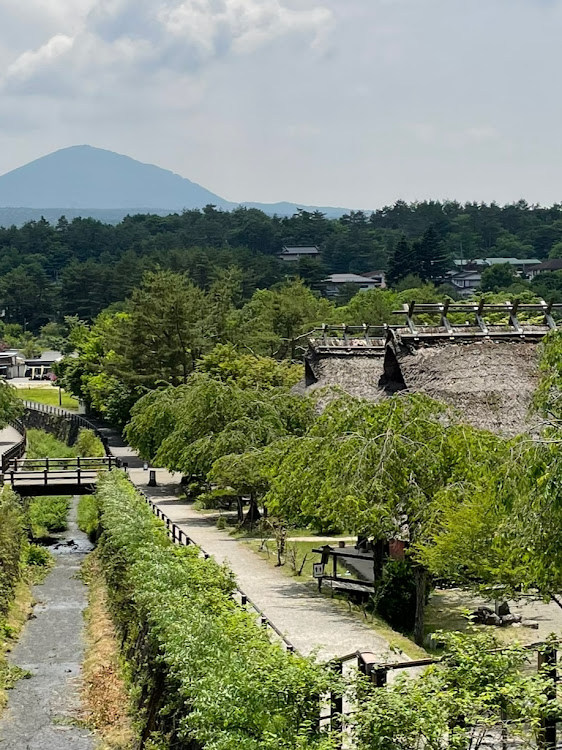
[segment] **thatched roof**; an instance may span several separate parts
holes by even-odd
[[[408,391],[423,393],[455,407],[467,422],[479,428],[512,435],[532,429],[529,417],[530,407],[538,382],[537,343],[497,341],[489,340],[463,344],[454,344],[428,347],[398,354],[398,360]]]
[[[320,401],[325,402],[334,397],[339,389],[357,397],[378,401],[399,390],[426,394],[456,408],[466,422],[480,428],[511,435],[532,430],[533,426],[529,420],[531,402],[538,383],[537,342],[513,341],[474,340],[468,343],[454,342],[415,347],[390,340],[384,352],[374,352],[370,355],[320,353],[311,348],[306,356],[306,380],[301,387],[302,392],[327,388]]]

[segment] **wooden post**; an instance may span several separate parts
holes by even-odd
[[[331,733],[339,733],[341,738],[337,745],[341,748],[343,743],[343,737],[341,737],[343,726],[343,695],[339,690],[335,696],[331,692],[330,699],[331,713],[330,717]],[[343,664],[341,661],[333,663],[333,670],[338,677],[343,676]]]
[[[48,472],[46,468],[44,471],[44,485],[47,486],[48,484]]]
[[[538,669],[543,671],[551,682],[547,685],[546,696],[549,701],[555,700],[557,693],[556,687],[557,675],[557,652],[555,648],[551,646],[547,646],[543,651],[539,651],[538,656]],[[539,736],[539,747],[543,750],[556,750],[557,740],[557,734],[556,719],[551,716],[548,716],[543,720]]]

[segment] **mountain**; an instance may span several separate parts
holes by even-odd
[[[242,205],[259,208],[269,214],[290,215],[299,207],[316,211],[315,207],[301,206],[292,203],[266,204],[254,203],[240,204],[228,201],[184,177],[156,166],[139,162],[129,157],[106,150],[84,145],[66,148],[45,156],[0,176],[0,224],[13,223],[20,224],[26,221],[39,218],[43,214],[47,218],[65,213],[68,218],[78,216],[108,217],[112,223],[119,221],[128,213],[157,213],[164,214],[213,204],[226,210]],[[321,208],[330,216],[341,216],[347,209]]]

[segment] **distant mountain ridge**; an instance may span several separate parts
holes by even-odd
[[[51,221],[63,214],[69,218],[90,216],[115,224],[129,213],[157,213],[162,215],[188,209],[201,208],[212,203],[223,210],[231,210],[240,205],[258,208],[269,214],[290,215],[300,208],[313,211],[318,208],[292,203],[263,204],[259,203],[235,203],[224,199],[189,179],[151,164],[145,164],[129,157],[106,150],[85,145],[70,147],[54,152],[0,176],[0,225],[19,224],[44,216]],[[319,209],[331,217],[341,216],[348,209],[327,207]]]

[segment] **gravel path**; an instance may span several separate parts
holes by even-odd
[[[318,657],[325,660],[359,651],[371,651],[382,661],[408,660],[407,655],[398,656],[391,650],[387,640],[359,621],[355,615],[346,612],[340,605],[317,593],[312,587],[295,581],[248,549],[246,545],[217,528],[212,520],[197,512],[190,503],[178,499],[180,477],[161,469],[156,470],[158,487],[154,488],[147,487],[148,473],[142,469],[143,463],[117,432],[100,423],[95,425],[106,435],[112,453],[128,462],[130,478],[157,502],[164,513],[179,526],[199,545],[220,562],[227,561],[236,576],[240,587],[302,654],[318,653]]]
[[[80,667],[84,654],[84,645],[82,640],[83,614],[87,601],[86,587],[78,577],[81,563],[91,546],[84,534],[77,529],[75,502],[70,515],[69,529],[61,537],[62,547],[52,550],[56,557],[56,564],[43,585],[36,587],[33,593],[37,603],[34,609],[34,617],[27,625],[19,642],[10,656],[10,661],[31,673],[31,677],[18,682],[14,690],[9,693],[8,708],[0,720],[0,750],[93,750],[95,743],[91,733],[75,724],[79,709],[79,683]],[[75,540],[77,548],[64,546],[66,540]]]
[[[162,511],[207,552],[220,562],[227,561],[236,576],[240,587],[302,654],[310,654],[317,651],[319,658],[325,660],[357,651],[372,651],[383,661],[397,660],[386,640],[330,599],[320,595],[310,586],[297,582],[259,557],[243,543],[235,539],[226,532],[217,529],[210,520],[195,510],[192,504],[178,500],[175,494],[179,486],[167,472],[158,469],[158,488],[146,487],[147,473],[134,468],[130,473],[131,479],[153,498]]]

